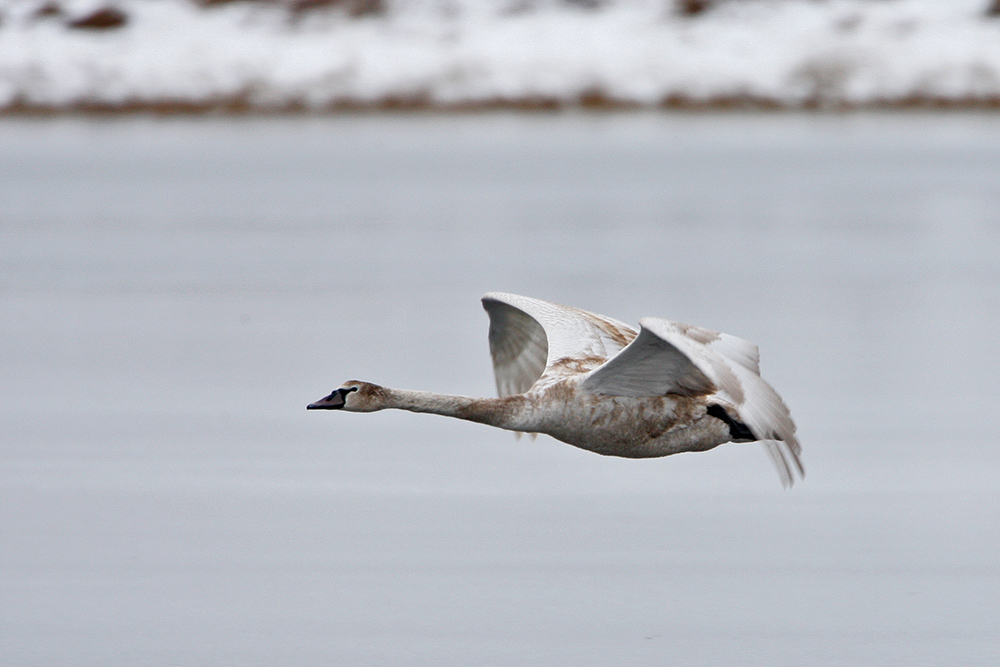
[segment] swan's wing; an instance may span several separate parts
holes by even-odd
[[[501,293],[490,293],[483,296],[482,303],[490,318],[489,341],[498,391],[501,396],[523,393],[531,387],[551,364],[562,359],[579,359],[598,357],[602,360],[618,353],[636,336],[635,331],[621,322],[582,310],[527,297]]]
[[[487,295],[482,301],[490,319],[488,338],[498,393],[500,397],[523,393],[528,390],[544,371],[547,354],[547,342],[544,330],[536,320],[522,310]]]
[[[797,476],[804,477],[804,469],[801,459],[801,447],[795,435],[796,427],[790,416],[789,410],[775,390],[754,371],[733,363],[732,368],[740,382],[743,390],[743,401],[738,403],[720,391],[720,395],[731,403],[736,409],[740,421],[747,425],[762,442],[774,462],[785,485],[790,486]]]
[[[735,410],[740,420],[764,443],[775,462],[784,482],[790,485],[797,471],[800,476],[804,474],[800,458],[800,446],[795,436],[795,426],[782,399],[759,375],[759,354],[755,345],[739,338],[711,330],[656,318],[643,318],[639,336],[616,356],[589,374],[580,387],[589,392],[638,397],[666,394],[698,395],[715,393]]]
[[[759,375],[759,351],[757,345],[743,339],[724,333],[703,329],[703,331],[716,334],[717,338],[710,340],[707,344],[710,348],[728,360],[739,364]],[[688,328],[698,328],[689,326]]]
[[[691,396],[710,394],[725,389],[731,394],[742,394],[738,379],[719,354],[710,352],[705,343],[719,336],[716,332],[653,318],[640,320],[641,329],[637,338],[616,356],[594,371],[583,381],[581,388],[588,392],[633,397],[660,396],[670,393]],[[692,339],[692,334],[701,340]]]

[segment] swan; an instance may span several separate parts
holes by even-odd
[[[547,434],[568,444],[603,455],[634,458],[660,457],[682,452],[706,451],[728,442],[762,441],[774,461],[785,486],[804,476],[795,424],[778,393],[760,377],[757,345],[725,333],[653,317],[640,319],[638,332],[622,322],[579,309],[515,294],[487,293],[481,300],[490,320],[488,338],[499,398],[479,398],[395,389],[355,380],[346,382],[324,398],[306,406],[310,410],[342,410],[360,412],[397,409],[448,416],[520,432]]]

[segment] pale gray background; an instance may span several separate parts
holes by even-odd
[[[261,119],[2,120],[0,132],[0,644],[8,665],[858,665],[983,665],[1000,661],[1000,492],[996,420],[1000,299],[1000,118],[986,115],[498,115]],[[808,478],[785,492],[759,445],[727,445],[708,453],[645,461],[605,459],[543,437],[534,442],[481,426],[421,415],[307,413],[303,407],[350,377],[409,388],[492,395],[481,293],[513,291],[591,309],[630,322],[651,314],[718,328],[760,343],[764,375],[783,393],[799,426]]]

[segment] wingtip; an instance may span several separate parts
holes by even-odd
[[[782,485],[787,489],[793,487],[796,481],[804,480],[805,470],[800,457],[800,449],[796,440],[792,437],[791,442],[776,440],[761,441],[770,456],[781,479]]]

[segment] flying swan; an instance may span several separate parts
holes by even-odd
[[[533,298],[502,293],[487,293],[481,301],[490,318],[489,341],[499,398],[477,398],[388,388],[361,381],[349,381],[306,408],[358,412],[398,409],[449,416],[519,432],[545,433],[561,441],[603,455],[635,458],[660,457],[682,452],[709,450],[723,443],[761,441],[773,459],[785,486],[804,475],[794,424],[782,399],[760,376],[757,345],[721,332],[657,318],[641,318],[639,332],[611,318]]]

